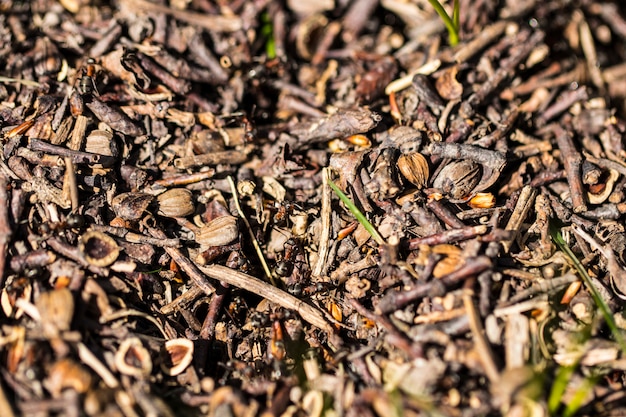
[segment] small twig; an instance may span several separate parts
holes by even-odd
[[[423,357],[423,351],[420,345],[417,344],[411,340],[404,334],[385,316],[371,312],[359,303],[356,299],[348,298],[348,302],[353,306],[358,313],[375,323],[379,324],[387,333],[387,341],[391,344],[402,350],[413,359]]]
[[[168,335],[161,323],[156,320],[156,318],[143,312],[131,309],[122,309],[107,315],[103,315],[99,318],[99,322],[103,324],[105,323],[132,316],[140,317],[153,323],[163,335],[165,339],[170,339],[170,335]]]
[[[554,242],[560,250],[566,254],[571,260],[590,293],[596,304],[600,310],[604,318],[616,341],[619,345],[623,352],[626,352],[626,343],[616,323],[612,313],[609,307],[592,281],[585,268],[566,243],[560,231],[553,222],[550,226],[551,235]],[[578,230],[579,233],[582,237],[581,231]]]
[[[320,215],[322,223],[322,230],[318,246],[318,255],[316,263],[313,268],[312,273],[313,276],[319,276],[323,273],[328,253],[330,236],[331,222],[331,197],[329,181],[330,179],[330,172],[329,168],[324,168],[322,173],[323,179],[323,184],[321,204],[321,211]]]
[[[77,346],[78,350],[78,355],[82,362],[93,370],[102,380],[107,387],[111,389],[115,389],[119,387],[119,383],[111,371],[80,341]]]
[[[577,214],[585,212],[587,208],[585,201],[585,194],[582,182],[582,156],[576,149],[571,134],[566,131],[560,126],[554,126],[553,131],[559,148],[561,152],[561,156],[567,176],[571,197],[573,211]]]
[[[69,192],[69,196],[73,212],[77,212],[79,205],[79,201],[78,188],[76,178],[75,166],[71,157],[65,157],[64,159],[66,168],[64,181],[63,188],[64,193]]]
[[[8,178],[0,171],[0,288],[4,288],[4,278],[5,264],[7,257],[7,249],[12,235],[12,231],[9,222],[9,205],[10,201],[7,194]]]
[[[408,240],[408,250],[414,250],[418,249],[420,245],[427,245],[448,244],[473,238],[480,235],[484,235],[488,229],[488,225],[479,225],[475,226],[468,226],[458,229],[453,229],[432,235]]]
[[[482,364],[486,374],[492,385],[496,385],[500,380],[500,376],[495,362],[493,353],[486,338],[483,327],[480,321],[480,318],[474,304],[473,297],[473,291],[467,287],[474,280],[466,281],[466,287],[463,291],[462,296],[464,306],[469,319],[469,324],[477,351],[479,359]]]
[[[241,29],[243,22],[238,16],[210,15],[203,13],[192,12],[185,10],[181,10],[150,2],[143,0],[129,0],[127,3],[128,7],[139,10],[168,15],[177,20],[215,32],[234,32]]]
[[[509,230],[514,232],[516,236],[519,234],[521,224],[523,223],[534,203],[535,197],[537,193],[536,189],[526,185],[522,190],[518,199],[514,210],[504,230]],[[510,251],[514,238],[507,241],[503,242],[503,247],[506,252]]]
[[[201,266],[196,266],[206,275],[213,279],[225,282],[236,287],[241,288],[288,309],[293,310],[299,313],[302,319],[328,333],[334,333],[334,329],[321,311],[286,292],[259,279],[241,272],[219,265],[215,265]]]

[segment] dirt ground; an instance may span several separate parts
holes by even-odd
[[[561,0],[465,0],[444,2],[448,23],[429,0],[254,0],[2,1],[0,12],[0,416],[8,416],[494,416],[625,416],[626,188],[626,7],[619,1]]]

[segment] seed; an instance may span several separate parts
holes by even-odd
[[[419,189],[423,188],[428,180],[429,174],[429,167],[425,157],[419,153],[413,151],[412,153],[404,154],[399,157],[397,163],[398,168],[405,178]]]
[[[167,217],[184,217],[194,213],[195,207],[193,203],[191,191],[183,188],[176,188],[167,191],[157,197],[159,207],[158,214]]]

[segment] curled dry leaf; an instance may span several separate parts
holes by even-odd
[[[405,178],[419,189],[423,188],[427,183],[429,176],[429,167],[425,157],[419,153],[413,151],[412,153],[404,154],[399,157],[397,163],[398,168]]]
[[[115,240],[102,232],[90,230],[83,234],[79,242],[78,248],[85,260],[91,265],[101,267],[108,266],[117,260],[120,250]]]
[[[193,202],[193,197],[191,191],[183,188],[175,188],[167,191],[157,197],[158,203],[158,214],[168,217],[184,217],[194,213],[195,209]]]
[[[150,354],[137,337],[132,337],[124,340],[120,345],[114,356],[114,363],[117,369],[121,374],[136,377],[143,377],[149,375],[152,371],[152,360]]]
[[[221,246],[229,244],[239,237],[239,232],[237,220],[234,216],[227,215],[218,217],[201,227],[196,234],[196,242],[204,247],[213,246]]]
[[[169,340],[165,342],[165,347],[168,357],[167,363],[162,363],[161,367],[164,372],[171,376],[176,376],[183,372],[191,363],[193,358],[194,348],[193,340],[179,338],[177,339]]]
[[[463,85],[456,79],[459,69],[458,64],[451,67],[441,71],[441,76],[436,81],[435,86],[440,96],[445,99],[451,101],[460,99],[463,93]]]

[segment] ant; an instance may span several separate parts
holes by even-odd
[[[86,62],[86,66],[81,69],[82,75],[79,81],[78,88],[79,92],[83,95],[86,95],[94,93],[98,94],[94,79],[96,71],[95,60],[92,58],[88,58]]]
[[[301,209],[298,205],[292,202],[286,201],[279,202],[274,200],[265,200],[264,203],[264,208],[274,213],[273,217],[274,223],[280,223],[287,220],[288,215],[292,214],[295,209]]]
[[[274,274],[282,280],[290,293],[296,296],[302,295],[303,290],[303,286],[308,280],[311,272],[307,262],[302,244],[297,238],[289,238],[284,245],[284,250],[282,255],[275,265]]]
[[[69,229],[78,229],[84,226],[85,220],[82,215],[73,213],[68,215],[65,220],[57,222],[48,222],[42,223],[38,226],[38,230],[40,234],[45,235],[49,234],[53,232],[58,232],[63,231]]]

